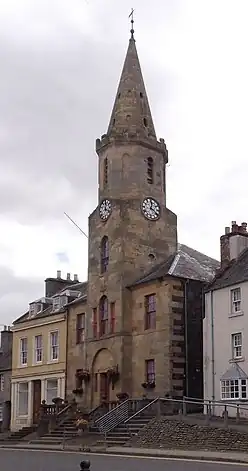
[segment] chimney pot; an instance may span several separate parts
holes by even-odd
[[[230,228],[231,227],[227,226],[225,228],[225,234],[229,234],[230,232]]]
[[[70,281],[71,279],[71,274],[69,273],[67,273],[67,281]]]
[[[57,279],[60,279],[61,277],[61,270],[57,270]]]
[[[4,325],[4,329],[2,330],[7,331],[7,327],[8,326]]]
[[[74,274],[74,281],[78,281],[78,274]]]
[[[247,223],[246,222],[242,222],[241,225],[242,229],[243,227],[243,232],[247,232]]]
[[[11,329],[9,325],[8,327],[8,331],[12,330]]]

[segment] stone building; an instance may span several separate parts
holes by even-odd
[[[99,164],[98,205],[89,217],[88,279],[83,296],[68,310],[67,381],[66,391],[69,397],[75,389],[83,390],[83,401],[88,408],[96,407],[102,400],[116,400],[116,394],[127,393],[134,398],[143,394],[181,396],[185,394],[202,397],[202,329],[203,307],[202,291],[204,284],[213,278],[218,262],[177,242],[177,217],[166,205],[166,165],[168,161],[168,153],[164,140],[157,138],[132,31],[107,133],[95,141]]]
[[[8,430],[10,425],[11,411],[11,380],[12,358],[12,339],[13,335],[11,330],[9,326],[4,326],[3,330],[0,334],[1,335],[0,352],[0,431],[4,431]]]

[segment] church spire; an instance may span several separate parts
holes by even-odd
[[[143,139],[156,139],[156,135],[152,117],[146,92],[137,51],[134,36],[133,21],[133,10],[131,13],[131,35],[125,60],[111,117],[107,133],[108,137],[122,137],[129,136],[136,137]]]

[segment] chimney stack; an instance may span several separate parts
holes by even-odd
[[[74,281],[78,282],[79,281],[78,278],[78,274],[74,274]]]
[[[57,270],[57,279],[61,279],[61,270]]]
[[[69,273],[67,273],[67,281],[71,281],[71,274]]]
[[[225,234],[221,236],[220,241],[221,263],[221,269],[225,268],[231,260],[236,259],[244,249],[248,247],[248,240],[247,223],[243,221],[239,227],[236,221],[231,221],[231,227],[225,227]]]

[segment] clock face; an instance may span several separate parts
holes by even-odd
[[[99,210],[100,218],[104,221],[106,221],[110,215],[112,210],[112,206],[110,200],[106,199],[104,200],[103,200],[99,208]]]
[[[142,203],[142,211],[145,217],[150,220],[155,220],[159,219],[160,215],[160,206],[158,202],[152,198],[148,198],[150,197],[146,198],[145,198]]]

